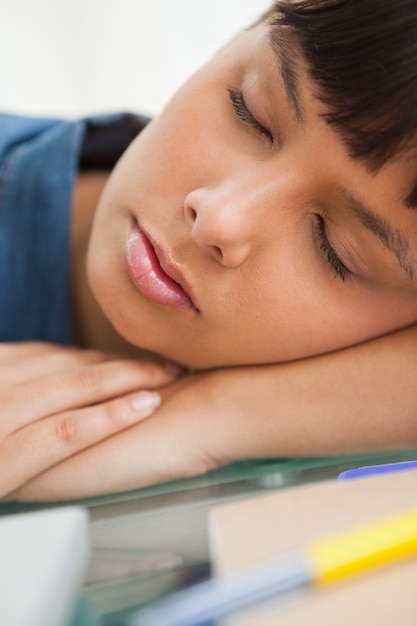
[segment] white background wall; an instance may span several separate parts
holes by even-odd
[[[158,111],[178,85],[228,39],[252,21],[270,4],[270,0],[0,0],[0,110],[29,114],[73,116],[117,110],[129,110],[153,114]]]

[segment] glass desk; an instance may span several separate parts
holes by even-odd
[[[90,517],[91,558],[86,578],[71,626],[122,626],[133,612],[155,600],[209,576],[210,570],[206,521],[208,509],[214,505],[240,498],[260,495],[269,491],[310,482],[334,478],[342,471],[358,466],[417,459],[417,451],[331,458],[248,461],[235,464],[196,478],[162,484],[136,491],[84,500],[44,505],[29,503],[0,503],[0,515],[11,514],[37,509],[78,504],[88,508]]]

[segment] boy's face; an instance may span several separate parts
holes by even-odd
[[[236,38],[183,86],[160,115],[133,142],[113,172],[97,210],[88,255],[89,280],[97,300],[117,331],[132,343],[196,368],[282,361],[339,349],[417,321],[417,212],[402,206],[413,182],[415,162],[402,160],[383,168],[377,175],[371,175],[361,163],[352,160],[338,135],[318,116],[321,110],[301,65],[297,69],[297,108],[289,85],[285,86],[280,65],[270,45],[264,24]]]

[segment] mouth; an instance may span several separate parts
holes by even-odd
[[[125,260],[130,278],[139,291],[149,299],[161,305],[177,309],[199,312],[192,299],[189,288],[178,266],[151,238],[135,221],[134,227],[128,237],[125,248]]]

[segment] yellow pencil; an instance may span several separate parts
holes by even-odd
[[[313,579],[317,584],[334,582],[339,579],[411,554],[417,553],[417,508],[402,514],[379,521],[314,543],[304,553],[310,561],[313,572]]]

